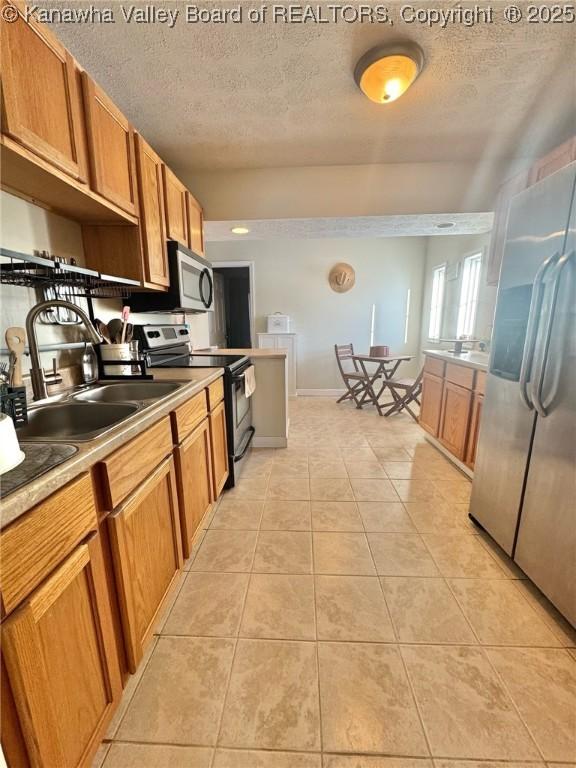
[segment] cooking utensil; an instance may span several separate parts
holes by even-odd
[[[128,323],[126,327],[126,342],[132,342],[133,338],[133,334],[134,328],[133,324],[129,323]]]
[[[26,336],[25,329],[21,327],[11,327],[7,329],[5,336],[7,347],[14,356],[12,361],[10,380],[10,385],[14,387],[18,387],[23,385],[22,375],[21,360],[25,348],[26,340]]]
[[[125,343],[126,337],[126,330],[130,314],[130,306],[124,306],[122,310],[122,324],[121,343]]]
[[[103,338],[105,342],[109,344],[112,343],[108,326],[103,322],[95,317],[94,323],[96,328],[100,334]]]
[[[108,330],[111,341],[111,343],[116,344],[121,343],[121,338],[122,334],[123,324],[122,319],[114,318],[108,322]]]

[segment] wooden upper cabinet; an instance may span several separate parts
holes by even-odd
[[[529,185],[535,184],[555,172],[572,162],[576,160],[576,137],[573,137],[556,148],[540,159],[531,167],[529,178]]]
[[[98,193],[130,214],[137,214],[138,207],[133,130],[127,119],[106,94],[84,71],[82,77],[90,167],[91,187]]]
[[[145,140],[140,135],[136,134],[136,148],[142,241],[144,256],[145,283],[165,287],[169,287],[169,275],[166,240],[165,208],[162,169],[163,164],[161,159]]]
[[[31,765],[44,767],[63,766],[70,768],[89,765],[121,695],[121,683],[114,643],[108,595],[99,537],[94,533],[92,538],[77,547],[52,574],[2,626],[2,651],[24,741]]]
[[[163,165],[163,172],[164,192],[166,211],[166,229],[167,237],[184,245],[189,245],[188,230],[187,197],[185,187],[167,165]]]
[[[171,457],[162,463],[138,489],[116,510],[108,518],[115,575],[118,587],[120,608],[128,666],[130,671],[134,674],[143,656],[144,650],[151,637],[156,618],[182,566],[182,552],[179,513],[173,461]]]
[[[202,208],[191,193],[187,191],[188,211],[189,246],[192,251],[198,255],[204,256],[203,212]]]
[[[73,57],[46,28],[32,19],[26,21],[20,14],[15,22],[9,23],[2,21],[0,42],[2,82],[2,131],[29,150],[76,179],[87,181],[87,171],[82,103],[78,85],[78,76]],[[6,0],[0,0],[2,10],[17,6]]]

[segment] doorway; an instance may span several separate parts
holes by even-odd
[[[225,348],[253,348],[253,279],[251,263],[230,263],[229,265],[213,264],[214,300],[214,310],[210,319],[210,345]]]

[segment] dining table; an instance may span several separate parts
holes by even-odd
[[[376,407],[380,415],[382,415],[382,409],[386,406],[378,401],[389,384],[387,383],[392,380],[401,363],[410,361],[414,359],[414,355],[400,355],[378,356],[366,354],[354,354],[351,359],[359,365],[361,371],[366,378],[366,386],[360,402],[359,407],[368,402]],[[375,388],[376,382],[381,379],[381,383],[377,392]],[[369,371],[367,366],[374,363],[376,367]]]

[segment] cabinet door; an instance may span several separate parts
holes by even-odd
[[[136,138],[136,148],[140,210],[140,219],[144,259],[145,282],[153,285],[168,287],[169,283],[169,276],[166,241],[165,212],[162,173],[162,161],[150,146],[137,133]]]
[[[202,208],[190,192],[187,192],[188,208],[189,247],[195,253],[202,256],[204,255],[203,217],[203,213]]]
[[[466,450],[466,464],[473,469],[475,462],[478,440],[481,416],[484,397],[476,393],[473,398],[469,432],[468,437],[468,442]]]
[[[574,137],[557,147],[535,163],[530,170],[529,185],[534,184],[576,160],[576,137]]]
[[[221,402],[210,414],[209,418],[210,424],[211,452],[213,475],[213,497],[215,501],[218,498],[224,486],[229,474],[227,442],[227,435],[224,402]]]
[[[438,438],[443,445],[454,455],[463,462],[465,456],[467,437],[473,396],[471,391],[445,380],[443,392],[442,408]]]
[[[28,22],[20,15],[13,23],[1,22],[2,131],[48,162],[77,179],[86,181],[87,173],[83,130],[81,97],[73,58],[52,34],[32,18]],[[17,7],[6,0],[0,0],[2,11],[7,14]]]
[[[188,222],[186,189],[172,171],[165,165],[163,165],[163,175],[164,191],[166,211],[166,229],[167,237],[184,245],[188,245],[189,241],[188,234]]]
[[[190,555],[195,532],[204,517],[212,507],[212,474],[209,421],[207,417],[202,423],[176,450],[176,472],[184,555],[187,559]]]
[[[528,171],[524,171],[511,178],[502,185],[497,195],[493,227],[490,242],[487,267],[486,281],[488,285],[498,285],[499,276],[505,244],[509,213],[513,197],[528,187]]]
[[[102,196],[131,214],[137,214],[137,191],[133,131],[127,119],[99,86],[84,72],[82,78],[91,175],[91,187]]]
[[[259,348],[276,349],[276,336],[265,334],[258,334],[258,344]]]
[[[420,425],[434,436],[438,436],[442,403],[442,399],[444,382],[442,378],[424,372],[422,382],[423,386],[421,400],[420,416],[419,421]]]
[[[151,636],[156,618],[182,565],[182,556],[179,517],[175,477],[172,457],[161,464],[136,492],[119,508],[109,516],[110,535],[116,580],[118,586],[121,615],[129,670],[135,672],[146,645]]]
[[[2,648],[12,691],[31,765],[49,768],[60,766],[68,768],[89,764],[121,695],[120,675],[113,649],[113,636],[100,542],[94,533],[87,542],[78,546],[57,570],[26,601],[3,625]]]

